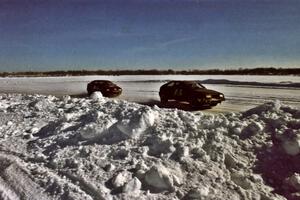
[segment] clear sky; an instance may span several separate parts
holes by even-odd
[[[239,67],[299,67],[300,61],[300,0],[270,0],[266,1],[260,0],[171,0],[108,0],[104,1],[88,0],[73,0],[67,1],[55,0],[49,1],[37,0],[0,0],[0,71],[7,71],[89,69],[178,69],[238,68]]]

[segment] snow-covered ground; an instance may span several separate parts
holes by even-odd
[[[259,77],[214,77],[213,84],[205,85],[224,93],[227,98],[227,103],[206,111],[189,112],[181,110],[160,108],[150,103],[158,101],[157,92],[159,87],[170,78],[147,77],[121,77],[77,77],[35,78],[0,78],[0,92],[31,94],[0,94],[0,199],[23,199],[27,200],[52,199],[155,199],[268,199],[300,199],[300,96],[298,87],[299,77],[279,77],[272,81],[265,77],[258,81]],[[120,99],[103,98],[98,92],[90,97],[76,98],[64,94],[78,95],[85,92],[87,82],[94,79],[112,79],[123,87],[124,92]],[[211,77],[173,76],[169,79],[207,80]],[[243,82],[242,84],[228,84],[228,80]],[[143,105],[134,102],[143,102],[152,106]],[[41,95],[33,93],[51,94],[53,95]],[[254,81],[258,83],[243,84]]]
[[[141,199],[270,199],[298,198],[300,193],[300,158],[300,110],[282,104],[278,101],[266,103],[244,112],[236,113],[212,114],[198,112],[194,113],[173,109],[164,109],[146,106],[122,100],[108,99],[96,94],[90,98],[72,98],[68,96],[59,97],[38,95],[1,94],[0,102],[0,199]]]

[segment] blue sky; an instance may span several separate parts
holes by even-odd
[[[206,0],[144,0],[94,1],[90,0],[52,1],[0,0],[0,71],[32,71],[80,69],[170,69],[194,69],[256,67],[299,67],[300,61],[300,1],[280,0],[267,1],[259,0],[227,0]]]

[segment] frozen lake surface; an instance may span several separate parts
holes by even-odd
[[[4,78],[0,80],[0,199],[22,199],[26,200],[57,199],[91,200],[96,199],[123,200],[216,199],[272,199],[276,200],[295,199],[300,193],[299,183],[300,141],[299,77],[287,77],[225,76],[140,76],[86,77]],[[163,83],[171,79],[198,80],[207,83],[206,87],[223,92],[227,99],[223,104],[204,111],[187,112],[179,109],[162,109],[157,106],[145,106],[141,104],[159,105],[158,90]],[[117,99],[102,98],[101,93],[93,93],[89,99],[86,94],[86,86],[88,82],[97,79],[109,79],[123,87],[123,94]],[[88,98],[74,98],[68,95],[83,96]],[[31,93],[29,94],[5,94],[3,93]]]
[[[209,112],[242,111],[271,100],[279,100],[286,104],[300,108],[300,76],[253,76],[205,75],[173,75],[147,76],[143,75],[137,76],[90,76],[68,77],[50,77],[18,78],[0,78],[0,92],[5,93],[47,94],[56,95],[86,95],[86,84],[92,80],[111,80],[123,88],[123,94],[118,98],[134,102],[152,105],[159,103],[159,97],[158,93],[160,86],[170,80],[196,80],[209,82],[204,84],[207,88],[219,91],[225,94],[226,100],[225,102],[209,110]]]

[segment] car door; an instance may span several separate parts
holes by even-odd
[[[174,86],[174,93],[173,95],[175,100],[182,101],[183,99],[183,91],[182,84],[181,84],[177,82]]]
[[[173,82],[169,82],[168,84],[164,85],[161,91],[160,92],[160,96],[164,96],[168,99],[173,99],[174,91],[174,87],[175,83]]]

